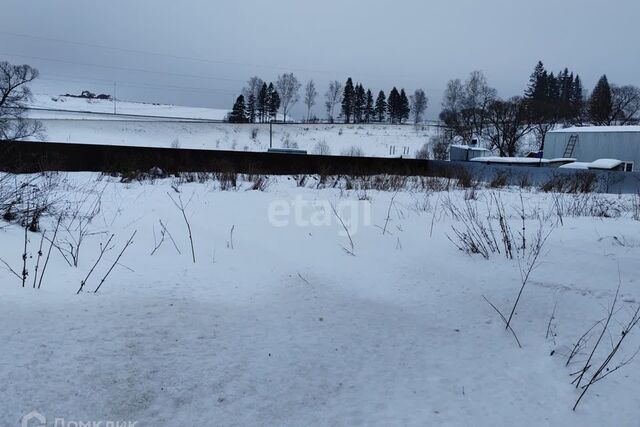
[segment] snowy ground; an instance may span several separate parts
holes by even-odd
[[[81,204],[83,213],[100,204],[81,249],[78,268],[70,267],[55,249],[41,290],[22,289],[18,278],[0,267],[0,419],[3,425],[17,425],[24,414],[36,410],[48,417],[82,421],[138,420],[138,426],[215,425],[578,425],[637,425],[640,396],[640,374],[636,361],[595,385],[575,412],[570,411],[578,395],[569,376],[580,364],[564,367],[571,345],[606,312],[622,273],[622,295],[617,320],[623,323],[639,300],[640,223],[632,219],[635,200],[629,197],[554,195],[525,191],[523,196],[528,216],[527,233],[535,233],[540,215],[547,228],[555,225],[517,311],[514,326],[524,347],[519,348],[483,295],[508,312],[521,284],[518,263],[498,254],[485,258],[465,255],[449,241],[453,226],[462,227],[443,207],[449,202],[462,207],[466,198],[483,213],[491,199],[490,191],[435,191],[409,186],[398,193],[359,189],[321,188],[313,176],[300,188],[293,178],[271,179],[265,191],[250,191],[246,182],[239,188],[221,192],[219,182],[183,183],[175,179],[126,183],[92,174],[73,174],[54,176],[55,194],[72,208]],[[0,256],[16,271],[22,271],[23,230],[14,225],[0,229]],[[520,190],[499,190],[515,230],[519,229]],[[137,230],[134,242],[97,295],[92,293],[130,235]],[[196,260],[193,264],[185,222],[167,194],[189,203],[186,212],[192,226]],[[90,278],[83,293],[75,294],[112,232],[115,245]],[[603,208],[615,218],[575,216],[583,203]],[[32,274],[41,235],[29,233],[28,268]],[[153,256],[154,242],[160,240],[160,219],[168,228],[182,254],[167,239]],[[352,225],[353,250],[329,203]],[[622,352],[628,357],[640,345],[640,336],[632,335]],[[550,338],[545,337],[554,304],[558,304]],[[45,218],[42,225],[51,236],[52,218]],[[71,235],[63,229],[56,240],[71,240]],[[556,214],[561,201],[562,223]],[[609,336],[602,349],[610,349]]]
[[[116,105],[118,114],[184,118],[214,120],[222,120],[227,116],[228,110],[181,106],[123,101],[119,100]],[[93,113],[104,113],[111,115],[114,111],[114,101],[39,94],[35,96],[29,106],[36,109],[78,111]],[[31,112],[33,117],[44,118],[78,117],[77,113],[73,114],[48,111],[36,111]],[[85,118],[96,118],[95,115],[84,115]]]
[[[223,119],[227,111],[185,107],[120,102],[117,110],[122,114],[140,114],[161,117],[176,117],[181,119],[172,120],[164,118],[156,119],[106,115],[100,116],[81,113],[58,112],[34,110],[29,113],[31,117],[39,119],[45,127],[44,139],[48,141],[97,144],[160,147],[168,148],[175,146],[182,148],[232,150],[265,152],[270,144],[269,125],[262,124],[246,125],[236,125],[225,123],[208,123],[185,121],[185,118]],[[385,157],[415,157],[416,153],[438,130],[428,126],[354,125],[309,124],[305,125],[275,125],[273,129],[273,147],[297,148],[318,154],[320,145],[327,144],[329,154],[338,155],[353,152],[354,147],[360,150],[362,155]],[[109,113],[113,111],[113,102],[61,97],[53,97],[39,96],[34,103],[35,107]]]

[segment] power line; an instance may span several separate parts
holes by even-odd
[[[50,81],[57,81],[71,83],[88,83],[95,82],[102,83],[105,87],[109,85],[110,89],[114,82],[120,86],[133,88],[146,89],[155,89],[176,91],[195,92],[221,93],[230,94],[237,94],[237,91],[213,88],[188,87],[184,86],[164,85],[158,85],[136,82],[124,81],[117,79],[112,80],[104,79],[72,78],[61,77],[53,75],[55,77],[40,77],[39,80]]]
[[[185,60],[197,62],[223,65],[240,66],[244,67],[270,69],[282,71],[292,71],[308,73],[331,74],[336,75],[345,73],[335,70],[324,70],[277,66],[251,63],[236,62],[215,60],[195,57],[170,54],[134,49],[109,46],[101,44],[95,44],[70,40],[39,36],[28,34],[8,32],[9,31],[0,31],[0,34],[16,37],[19,37],[65,44],[95,48],[127,53],[147,55],[152,56],[169,58],[179,60]],[[372,76],[385,77],[397,77],[403,75],[395,74],[383,74],[373,73]],[[403,77],[411,77],[404,74]]]
[[[244,80],[223,78],[191,74],[180,73],[160,71],[154,70],[133,68],[117,66],[97,64],[87,63],[43,57],[0,52],[0,55],[12,57],[22,58],[45,61],[69,64],[71,65],[88,66],[97,68],[112,69],[122,71],[129,71],[172,76],[192,78],[214,80],[233,82],[239,82],[244,83]]]

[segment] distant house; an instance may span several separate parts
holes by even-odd
[[[640,126],[593,126],[589,127],[573,127],[549,132],[545,140],[544,157],[549,158],[575,158],[579,166],[589,164],[602,159],[609,161],[603,163],[606,169],[613,170],[635,171],[640,169]],[[599,169],[597,162],[596,165],[591,165],[590,169]],[[613,162],[620,162],[612,168]]]

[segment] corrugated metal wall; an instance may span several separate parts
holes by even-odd
[[[640,170],[640,132],[552,132],[547,135],[545,142],[544,158],[559,158],[563,157],[569,140],[572,135],[578,135],[579,139],[571,156],[582,162],[591,162],[598,159],[605,158],[617,159],[626,162],[634,162],[634,170]]]

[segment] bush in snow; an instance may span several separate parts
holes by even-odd
[[[290,139],[290,135],[286,134],[281,140],[282,142],[282,146],[283,148],[292,149],[298,149],[298,143]]]
[[[355,157],[364,157],[364,153],[362,149],[356,146],[352,146],[342,151],[341,154],[342,156]]]
[[[415,157],[416,159],[427,160],[430,158],[429,147],[429,145],[430,144],[426,143],[416,152]]]
[[[255,141],[259,132],[259,129],[257,128],[252,128],[251,133],[251,138],[254,142]]]
[[[179,149],[181,146],[179,139],[177,139],[177,138],[173,140],[171,144],[171,148],[175,149]]]
[[[449,148],[451,144],[451,139],[443,135],[439,135],[431,137],[429,144],[431,145],[433,153],[433,158],[436,160],[448,160],[449,156]]]
[[[313,154],[320,155],[331,155],[331,151],[329,146],[325,140],[317,142],[312,150]]]

